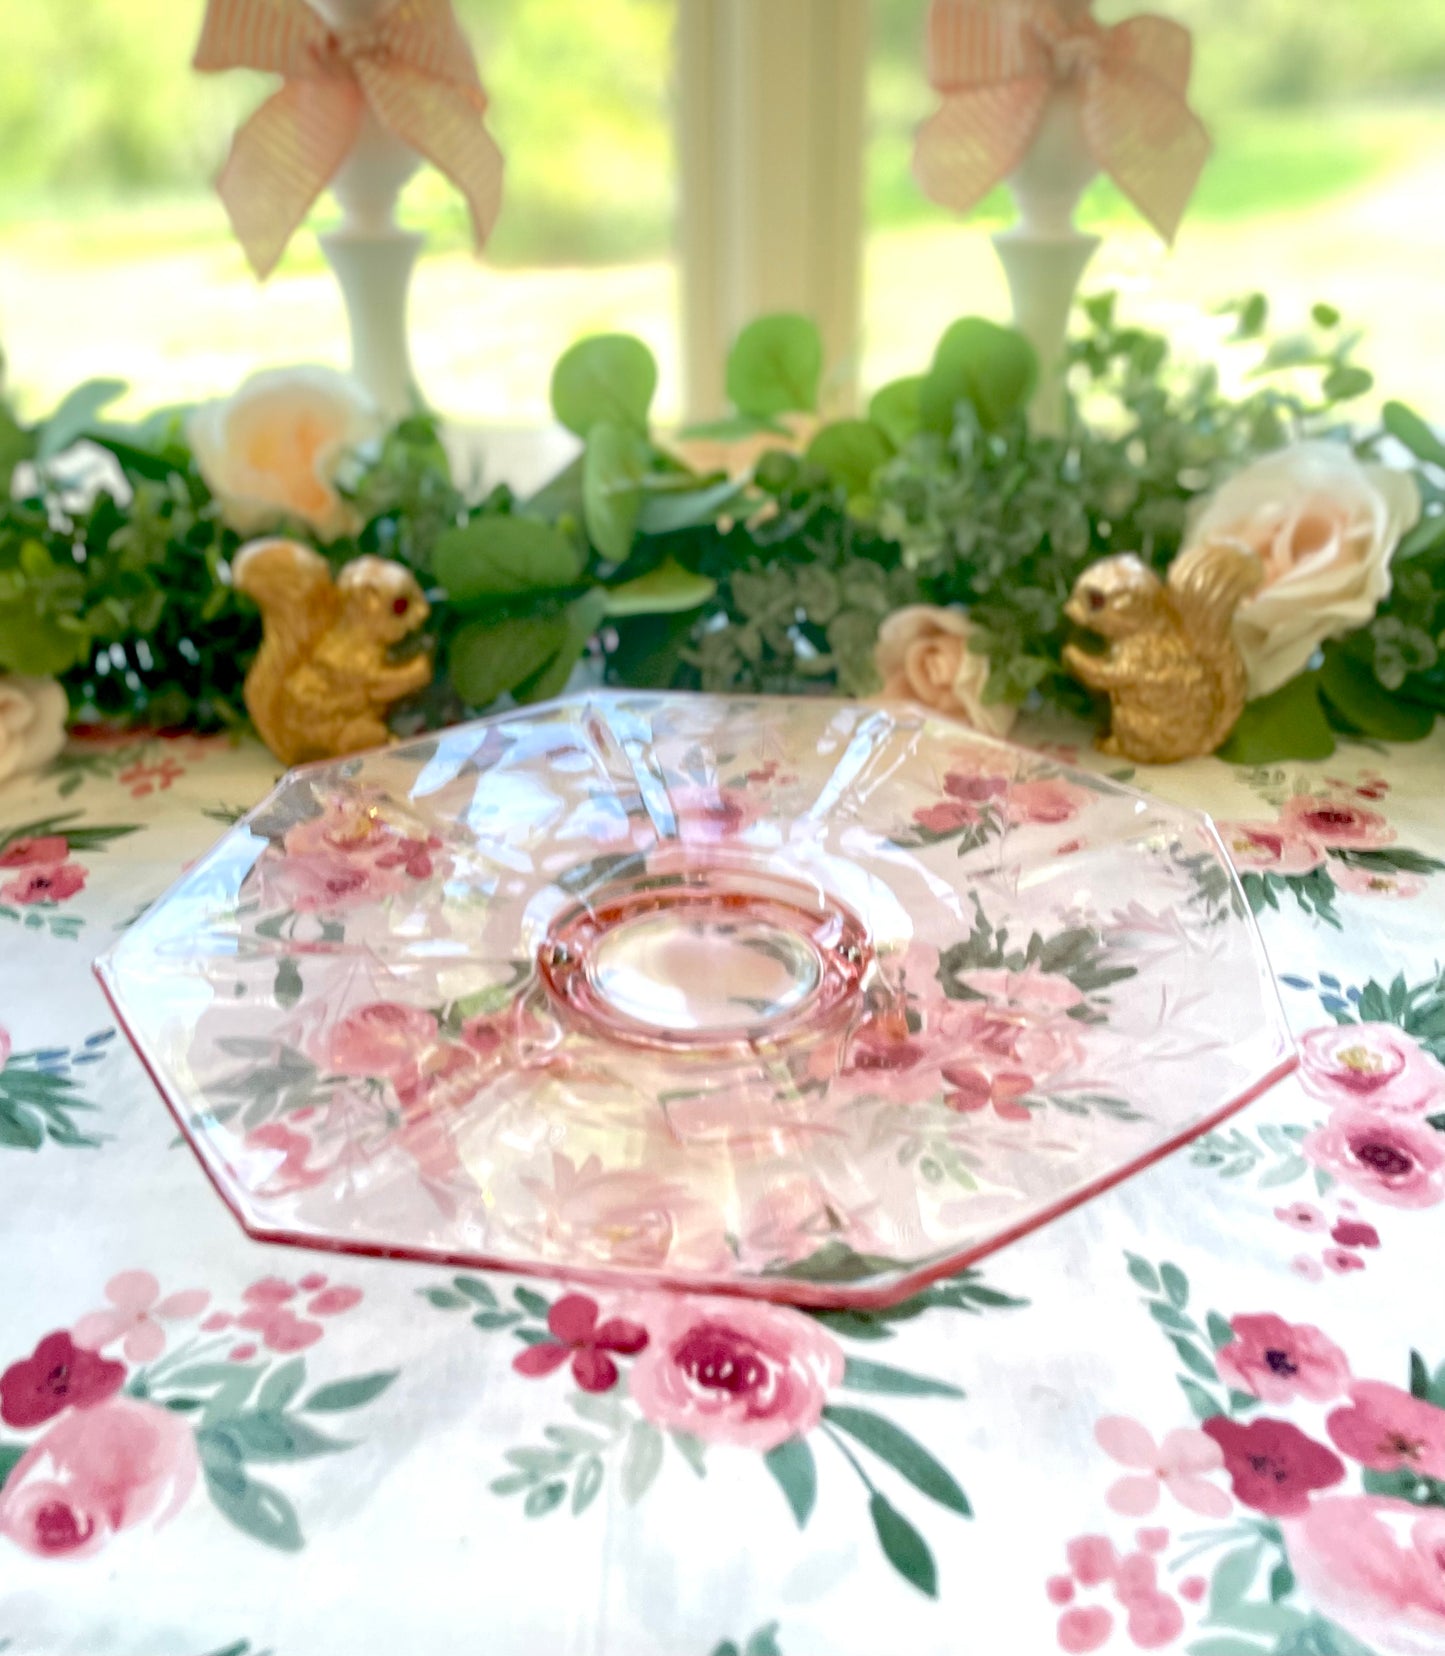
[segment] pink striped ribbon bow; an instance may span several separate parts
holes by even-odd
[[[1204,128],[1185,102],[1191,62],[1190,34],[1182,25],[1155,15],[1140,15],[1106,28],[1090,15],[1089,0],[932,0],[928,26],[928,76],[944,103],[918,130],[914,172],[928,196],[962,213],[1018,168],[1031,148],[1050,98],[1060,86],[1076,88],[1085,142],[1095,163],[1114,180],[1166,242],[1171,241],[1211,146]]]
[[[447,0],[397,0],[374,23],[333,29],[303,0],[209,0],[193,67],[204,72],[244,67],[282,74],[286,82],[237,132],[217,186],[236,233],[258,276],[270,274],[295,229],[346,159],[370,110],[380,124],[447,175],[465,196],[478,248],[490,232],[500,205],[503,158],[482,122],[487,103],[470,49]]]

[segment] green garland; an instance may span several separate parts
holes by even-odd
[[[396,713],[399,730],[446,723],[509,696],[524,702],[558,693],[585,653],[609,683],[791,693],[866,693],[877,687],[871,652],[882,617],[912,601],[966,605],[990,660],[988,698],[1099,713],[1060,662],[1071,629],[1062,607],[1080,571],[1099,556],[1134,550],[1161,572],[1179,549],[1192,502],[1252,458],[1301,437],[1335,437],[1368,459],[1391,437],[1411,459],[1424,513],[1394,557],[1392,594],[1365,628],[1325,646],[1320,663],[1246,710],[1225,754],[1245,762],[1328,754],[1338,732],[1399,741],[1425,735],[1445,700],[1445,447],[1410,409],[1387,403],[1382,430],[1352,433],[1340,409],[1371,386],[1335,311],[1316,306],[1307,333],[1269,339],[1260,295],[1226,308],[1234,327],[1226,355],[1250,363],[1243,394],[1227,393],[1216,367],[1178,364],[1161,336],[1121,324],[1108,294],[1083,303],[1083,328],[1069,349],[1069,413],[1063,437],[1031,433],[1023,415],[1037,378],[1031,350],[1017,334],[973,318],[952,325],[925,373],[884,387],[863,417],[817,426],[800,453],[785,421],[814,412],[824,363],[817,328],[800,316],[765,317],[742,331],[726,366],[734,417],[692,435],[721,439],[772,436],[778,441],[744,477],[695,470],[649,428],[657,368],[645,345],[622,334],[583,340],[558,361],[551,387],[556,417],[583,440],[582,455],[526,501],[504,487],[470,500],[456,487],[430,416],[404,419],[344,482],[360,531],[321,548],[336,566],[362,551],[399,559],[415,571],[432,599],[438,674],[430,692]],[[228,583],[239,542],[185,442],[183,409],[124,426],[101,417],[122,386],[98,381],[77,389],[48,420],[27,428],[0,406],[0,482],[23,464],[32,483],[0,508],[0,670],[61,676],[76,720],[213,729],[243,724],[242,678],[260,637],[257,613]],[[81,493],[58,462],[82,438],[109,452],[121,481]]]

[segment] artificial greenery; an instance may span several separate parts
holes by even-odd
[[[1300,437],[1328,436],[1413,465],[1425,510],[1394,558],[1393,592],[1367,627],[1327,645],[1315,666],[1246,711],[1225,753],[1243,763],[1329,753],[1339,732],[1403,741],[1425,735],[1445,702],[1445,446],[1411,410],[1389,402],[1381,429],[1352,434],[1343,409],[1372,385],[1336,312],[1318,305],[1304,333],[1271,337],[1262,296],[1226,307],[1219,364],[1177,363],[1163,336],[1124,324],[1107,294],[1085,301],[1068,360],[1068,414],[1062,436],[1038,435],[1024,417],[1038,377],[1031,349],[1015,332],[969,317],[947,330],[924,373],[883,387],[862,416],[819,424],[815,414],[826,367],[817,328],[800,316],[763,317],[742,331],[726,363],[730,417],[667,444],[650,427],[657,366],[643,343],[623,334],[585,339],[562,356],[551,380],[554,413],[581,442],[580,455],[529,500],[503,487],[471,499],[454,483],[431,417],[405,419],[341,481],[361,529],[321,548],[336,565],[364,550],[403,560],[431,597],[439,675],[430,691],[397,713],[401,729],[441,723],[508,697],[524,702],[557,694],[584,656],[607,682],[788,693],[873,691],[876,629],[891,609],[915,601],[966,605],[990,662],[988,698],[1093,712],[1091,697],[1060,665],[1071,630],[1062,608],[1080,572],[1098,557],[1131,550],[1162,571],[1180,548],[1194,501],[1251,458]],[[121,386],[99,381],[82,387],[33,429],[0,410],[0,476],[18,467],[24,484],[0,511],[0,669],[62,676],[77,718],[214,729],[243,721],[242,676],[260,635],[256,612],[228,583],[238,541],[185,443],[184,409],[125,426],[102,418]],[[687,436],[762,446],[742,475],[689,464]],[[98,484],[77,476],[77,457],[100,450],[112,469]]]

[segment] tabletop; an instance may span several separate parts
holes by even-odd
[[[342,1257],[251,1242],[213,1192],[107,1009],[89,962],[276,780],[275,761],[248,741],[88,733],[43,773],[0,786],[0,1555],[0,1648],[9,1656],[367,1656],[374,1653],[564,1652],[600,1656],[816,1656],[1175,1649],[1193,1656],[1410,1656],[1445,1651],[1445,1317],[1439,1283],[1445,1186],[1445,861],[1445,736],[1398,749],[1347,743],[1325,763],[1244,770],[1211,760],[1136,774],[1134,784],[1215,815],[1256,912],[1303,1059],[1298,1073],[1195,1144],[969,1269],[883,1311],[819,1311],[681,1296],[627,1303],[525,1277]],[[1078,732],[1022,725],[1020,739],[1105,772]]]

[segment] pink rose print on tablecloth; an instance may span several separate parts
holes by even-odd
[[[1325,1426],[1333,1443],[1345,1454],[1374,1471],[1389,1472],[1407,1470],[1423,1476],[1445,1479],[1445,1410],[1382,1381],[1358,1381],[1350,1387],[1350,1405],[1331,1412]]]
[[[1351,1378],[1346,1355],[1311,1324],[1291,1324],[1272,1314],[1237,1315],[1229,1321],[1235,1338],[1217,1352],[1216,1362],[1222,1378],[1234,1387],[1270,1403],[1282,1403],[1297,1397],[1325,1403],[1343,1394]]]
[[[389,1081],[399,1088],[415,1083],[419,1079],[427,1053],[440,1044],[437,1019],[425,1010],[392,1002],[374,1002],[349,1013],[334,1025],[325,1041],[324,1063],[336,1074]]]
[[[1220,1446],[1198,1430],[1178,1428],[1167,1433],[1159,1444],[1140,1422],[1125,1416],[1107,1416],[1095,1423],[1095,1439],[1108,1455],[1132,1472],[1114,1483],[1105,1495],[1108,1505],[1118,1513],[1139,1518],[1156,1509],[1163,1488],[1186,1509],[1208,1517],[1226,1517],[1231,1507],[1225,1491],[1209,1482],[1206,1475],[1226,1464]]]
[[[296,1285],[280,1277],[265,1277],[251,1284],[243,1291],[241,1311],[233,1313],[217,1309],[200,1324],[204,1332],[212,1333],[235,1327],[257,1334],[268,1351],[292,1355],[317,1343],[326,1330],[314,1318],[326,1318],[349,1311],[361,1302],[364,1291],[351,1285],[329,1284],[325,1274],[314,1272],[301,1277]],[[255,1342],[247,1341],[230,1350],[229,1359],[235,1362],[249,1361],[259,1348]],[[306,1315],[300,1315],[294,1302],[309,1294],[301,1308]]]
[[[36,1556],[86,1555],[98,1551],[113,1534],[148,1520],[161,1525],[178,1512],[195,1484],[199,1462],[192,1430],[180,1414],[132,1399],[115,1398],[65,1415],[32,1445],[15,1465],[0,1495],[0,1534]]]
[[[1331,1230],[1332,1239],[1342,1248],[1360,1248],[1373,1249],[1380,1247],[1380,1237],[1375,1227],[1363,1221],[1342,1218]]]
[[[0,869],[13,869],[57,865],[64,862],[69,854],[69,841],[63,835],[43,835],[13,839],[0,853]]]
[[[548,1311],[547,1324],[552,1339],[528,1345],[512,1359],[514,1371],[533,1378],[551,1374],[570,1359],[572,1376],[583,1391],[598,1393],[610,1390],[620,1377],[615,1355],[633,1356],[645,1349],[650,1335],[640,1324],[623,1318],[610,1318],[598,1324],[598,1303],[588,1296],[574,1292],[558,1299]]]
[[[1076,1536],[1065,1547],[1071,1575],[1051,1577],[1046,1584],[1046,1596],[1056,1605],[1073,1605],[1057,1621],[1057,1639],[1065,1652],[1088,1652],[1099,1648],[1112,1634],[1116,1614],[1106,1606],[1073,1604],[1076,1586],[1089,1590],[1111,1585],[1115,1602],[1125,1613],[1127,1635],[1138,1649],[1160,1649],[1173,1642],[1184,1629],[1184,1617],[1178,1602],[1158,1585],[1158,1565],[1153,1555],[1168,1545],[1168,1530],[1157,1528],[1138,1531],[1139,1549],[1121,1556],[1107,1536],[1095,1535]]]
[[[1269,1418],[1257,1419],[1245,1424],[1218,1415],[1204,1424],[1203,1431],[1220,1446],[1235,1497],[1243,1504],[1272,1517],[1294,1516],[1307,1509],[1312,1491],[1331,1486],[1345,1478],[1345,1466],[1332,1451],[1308,1437],[1290,1422]]]
[[[1424,1113],[1436,1102],[1445,1107],[1445,1067],[1396,1026],[1380,1023],[1331,1025],[1308,1032],[1301,1040],[1299,1079],[1307,1092],[1331,1105],[1354,1104],[1410,1115]]]
[[[30,905],[67,900],[81,891],[86,883],[87,870],[73,861],[55,865],[50,864],[25,867],[18,877],[0,886],[0,899],[20,905]]]
[[[1365,1495],[1318,1498],[1302,1516],[1284,1526],[1288,1556],[1301,1592],[1316,1610],[1379,1656],[1423,1656],[1445,1649],[1445,1513],[1392,1499]]]
[[[249,1177],[258,1194],[274,1197],[314,1187],[328,1176],[325,1168],[311,1168],[309,1159],[314,1147],[306,1134],[279,1122],[272,1122],[247,1132],[243,1144],[248,1156],[265,1156],[269,1172],[258,1171]]]
[[[1426,880],[1416,875],[1389,870],[1368,868],[1339,861],[1332,864],[1331,876],[1340,890],[1361,896],[1406,899],[1418,896],[1426,887]]]
[[[1281,824],[1242,821],[1218,823],[1217,827],[1232,861],[1237,869],[1269,872],[1283,876],[1307,874],[1325,862],[1327,854],[1322,842],[1307,833]]]
[[[1297,795],[1285,801],[1280,814],[1281,825],[1290,827],[1310,836],[1329,849],[1373,849],[1389,844],[1396,838],[1395,832],[1381,814],[1344,799]]]
[[[152,1362],[165,1351],[166,1333],[160,1322],[164,1320],[182,1320],[196,1317],[209,1302],[209,1292],[200,1288],[181,1291],[161,1298],[159,1281],[149,1271],[133,1270],[119,1273],[106,1284],[105,1295],[111,1306],[82,1316],[73,1331],[76,1344],[97,1351],[119,1339],[126,1359],[136,1363]]]
[[[944,1096],[945,1105],[956,1112],[966,1114],[990,1108],[1001,1119],[1007,1121],[1028,1121],[1031,1112],[1021,1101],[1035,1089],[1034,1078],[1023,1071],[1003,1071],[991,1076],[979,1069],[961,1065],[944,1065],[942,1076],[948,1090]]]
[[[69,1333],[61,1331],[48,1334],[38,1343],[32,1356],[12,1364],[0,1377],[0,1420],[23,1431],[41,1425],[67,1408],[89,1408],[114,1395],[124,1383],[126,1370],[123,1363],[108,1361],[84,1346],[77,1346]]]
[[[1371,1109],[1338,1107],[1327,1123],[1304,1139],[1301,1149],[1307,1160],[1371,1199],[1401,1208],[1426,1208],[1445,1200],[1445,1136],[1404,1116]]]
[[[1061,778],[1042,778],[1013,783],[1008,788],[1003,801],[1004,816],[1009,823],[1017,825],[1057,825],[1073,820],[1095,797],[1084,787]]]
[[[810,1317],[785,1307],[726,1300],[688,1297],[660,1300],[657,1312],[646,1317],[649,1342],[631,1368],[630,1391],[645,1417],[661,1427],[695,1434],[700,1439],[766,1452],[818,1426],[829,1389],[842,1381],[844,1358],[836,1339]]]

